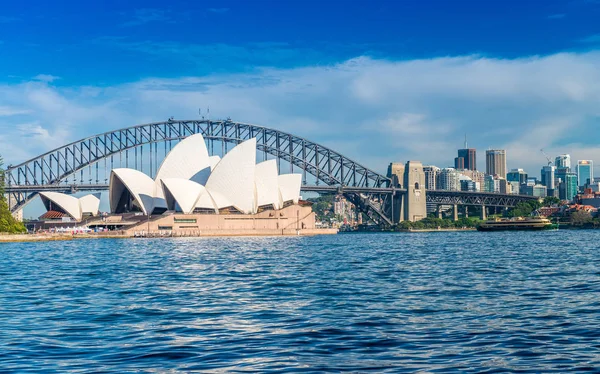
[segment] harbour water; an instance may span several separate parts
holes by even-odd
[[[600,363],[600,231],[562,231],[554,232],[347,234],[313,237],[135,239],[131,240],[108,239],[0,245],[0,372],[163,372],[167,371],[246,372],[341,372],[412,372],[417,371],[462,372],[564,372],[577,369],[597,370]]]

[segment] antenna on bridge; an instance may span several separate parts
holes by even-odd
[[[204,120],[204,117],[201,113],[201,108],[198,109],[199,115],[200,115],[202,120]]]
[[[207,118],[210,122],[210,109],[211,108],[207,107]]]

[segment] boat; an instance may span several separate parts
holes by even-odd
[[[477,228],[478,231],[507,231],[530,230],[545,230],[554,229],[558,226],[552,223],[550,220],[544,217],[517,217],[513,218],[497,218],[488,220],[480,224]]]

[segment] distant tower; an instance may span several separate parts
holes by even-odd
[[[594,179],[593,174],[593,160],[578,160],[577,165],[578,186],[584,186],[588,183],[592,184]]]
[[[490,149],[486,151],[486,175],[498,175],[499,177],[506,178],[506,151],[497,149],[496,150]]]
[[[564,154],[557,156],[555,159],[555,166],[558,168],[566,168],[570,170],[571,166],[571,162],[570,155],[568,154]]]
[[[455,168],[458,169],[473,170],[477,170],[476,163],[476,149],[468,148],[467,136],[465,133],[464,148],[458,150],[458,156],[455,160]],[[462,163],[461,159],[462,157]]]
[[[404,205],[404,219],[408,221],[415,222],[427,217],[426,204],[425,175],[421,161],[408,161],[405,166],[404,181],[404,188],[407,190]]]

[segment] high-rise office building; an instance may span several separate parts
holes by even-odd
[[[499,177],[506,178],[506,150],[486,150],[486,175],[498,175]]]
[[[527,183],[528,175],[524,170],[519,168],[520,169],[512,169],[509,173],[508,171],[507,176],[506,178],[508,182],[518,182],[518,184],[525,184]]]
[[[456,157],[454,161],[454,165],[455,169],[459,170],[463,170],[466,169],[465,164],[465,159],[462,157]]]
[[[548,165],[550,166],[544,166],[541,171],[541,184],[547,187],[547,189],[554,190],[555,188],[555,180],[556,176],[555,175],[556,167],[552,165]]]
[[[458,152],[458,158],[462,158],[464,161],[464,165],[463,169],[470,170],[477,170],[476,163],[476,149],[470,148],[466,148],[465,146],[465,149],[459,149]]]
[[[566,168],[570,169],[571,168],[571,164],[570,155],[568,154],[564,154],[557,156],[555,159],[555,166],[558,168]]]
[[[572,201],[577,193],[578,192],[577,179],[577,175],[574,173],[568,172],[564,174],[564,175],[561,183],[559,187],[559,196],[561,200],[565,200]]]
[[[423,166],[423,170],[425,174],[425,189],[428,190],[434,190],[438,189],[437,184],[438,175],[440,171],[440,168],[435,166]]]
[[[578,180],[578,186],[584,186],[588,183],[592,183],[594,179],[593,172],[593,160],[578,160],[577,165],[577,171],[576,169]]]

